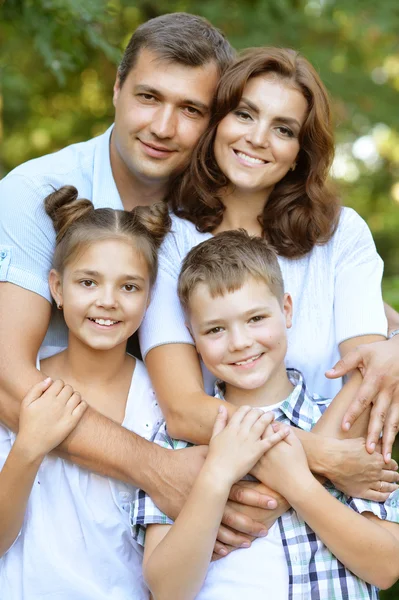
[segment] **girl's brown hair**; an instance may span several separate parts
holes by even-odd
[[[300,147],[295,170],[289,171],[281,181],[277,183],[269,197],[259,218],[264,236],[282,257],[297,258],[303,256],[317,244],[324,244],[332,237],[337,225],[341,206],[336,196],[327,186],[327,179],[334,155],[334,143],[328,94],[317,73],[310,63],[294,50],[274,48],[255,48],[244,51],[221,78],[214,103],[210,124],[195,150],[191,163],[183,175],[172,183],[169,195],[170,204],[177,215],[194,223],[200,232],[211,232],[221,223],[225,209],[221,197],[221,190],[228,182],[216,163],[213,147],[218,125],[224,117],[239,105],[246,83],[252,78],[262,75],[275,77],[303,93],[308,105],[308,111],[299,136]]]
[[[95,209],[91,201],[86,199],[79,199],[77,189],[72,186],[64,186],[45,197],[45,210],[52,220],[57,235],[53,263],[54,268],[62,274],[66,265],[72,260],[89,244],[108,239],[120,239],[130,242],[143,257],[147,264],[150,277],[150,285],[154,283],[157,273],[157,251],[166,234],[170,229],[171,222],[167,205],[163,202],[154,204],[150,207],[144,206],[138,206],[130,212],[108,208]]]

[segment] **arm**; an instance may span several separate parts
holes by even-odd
[[[22,402],[20,425],[20,430],[0,473],[0,557],[8,550],[17,537],[23,523],[27,503],[36,475],[44,456],[71,432],[81,418],[88,405],[76,393],[57,382],[51,384],[51,379],[46,379],[33,387]],[[53,394],[49,394],[50,383]]]
[[[169,453],[108,419],[89,407],[76,428],[57,449],[59,455],[91,470],[140,486],[151,494],[169,515],[176,516],[184,502],[193,481],[203,463],[204,448],[190,448],[180,453]],[[0,299],[1,313],[7,315],[7,319],[0,319],[0,419],[16,432],[18,428],[19,412],[22,399],[32,386],[41,381],[43,377],[35,367],[36,356],[48,325],[51,305],[42,297],[10,283],[0,283]]]
[[[384,306],[385,312],[388,322],[388,333],[389,333],[399,328],[399,313],[392,307],[386,303],[384,301]]]
[[[289,437],[266,453],[270,479],[279,491],[283,493],[296,511],[329,549],[333,555],[358,577],[380,588],[388,588],[399,578],[399,525],[384,522],[372,517],[366,518],[335,498],[317,481],[309,470],[304,452],[299,441],[294,434]]]
[[[226,428],[227,412],[222,404],[217,417],[207,459],[194,485],[187,502],[173,526],[153,525],[147,530],[143,568],[144,576],[156,600],[173,598],[184,600],[194,599],[203,584],[210,561],[218,529],[231,486],[249,470],[264,451],[287,435],[288,429],[277,434],[270,431],[270,435],[262,439],[267,424],[271,422],[271,415],[249,407],[241,407],[232,418]]]

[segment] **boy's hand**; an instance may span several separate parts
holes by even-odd
[[[261,469],[263,474],[267,474],[267,484],[285,497],[286,485],[291,486],[291,481],[295,478],[301,479],[303,473],[303,479],[307,475],[311,474],[309,468],[305,452],[301,443],[291,428],[290,435],[286,436],[281,443],[275,445],[263,455],[256,468]],[[266,429],[265,436],[270,435],[273,430],[272,424]],[[279,431],[282,427],[279,423]]]
[[[212,469],[217,481],[223,482],[230,487],[248,473],[263,454],[286,437],[289,433],[289,428],[282,428],[276,432],[268,428],[274,417],[273,412],[266,412],[246,406],[241,407],[236,411],[227,425],[227,409],[221,404],[215,423],[205,467]]]
[[[22,401],[18,433],[15,444],[23,450],[28,459],[33,461],[42,460],[44,456],[61,443],[74,429],[87,408],[86,402],[82,400],[80,394],[74,391],[71,386],[65,384],[60,380],[53,382],[49,377],[33,387]]]

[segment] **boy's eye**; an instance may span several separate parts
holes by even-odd
[[[257,315],[253,317],[250,320],[250,322],[254,322],[255,323],[260,321],[266,318],[265,317],[264,315]]]
[[[222,330],[223,332],[223,327],[213,327],[213,328],[207,331],[206,334],[216,334],[221,332]]]
[[[87,288],[95,286],[95,282],[91,280],[83,280],[80,282],[84,287],[88,287]]]

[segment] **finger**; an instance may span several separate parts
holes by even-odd
[[[81,396],[79,392],[73,392],[73,393],[67,401],[66,404],[67,409],[72,413],[75,408],[80,404],[82,400]]]
[[[242,486],[238,483],[232,487],[230,492],[229,499],[234,501],[238,503],[258,508],[269,509],[273,509],[277,508],[278,503],[274,498],[270,496],[259,492],[253,489]]]
[[[66,405],[69,400],[74,393],[75,393],[73,388],[69,384],[65,384],[64,386],[57,395],[57,400],[62,403]]]
[[[57,379],[48,387],[44,395],[50,395],[57,396],[61,392],[65,385],[63,381],[59,379]]]
[[[235,531],[228,527],[221,525],[219,528],[217,539],[224,545],[228,545],[237,548],[249,548],[251,544],[251,538],[239,532]]]
[[[278,443],[288,437],[290,433],[290,427],[285,427],[274,433],[273,434],[262,439],[260,443],[262,447],[262,454],[270,449]]]
[[[213,428],[211,439],[212,439],[222,431],[225,427],[227,423],[227,411],[226,407],[222,404],[220,404],[218,410],[218,411]]]
[[[231,540],[236,538],[235,536],[243,534],[247,536],[261,537],[266,535],[267,531],[264,524],[255,521],[246,515],[235,510],[231,506],[227,505],[225,509],[222,521],[222,524],[228,527],[234,535],[234,536],[228,538],[220,541],[225,542],[237,547],[237,543],[233,543]],[[241,541],[246,541],[246,537],[245,539]]]
[[[235,426],[239,426],[246,415],[252,410],[252,406],[248,406],[244,405],[246,406],[242,406],[234,413],[229,422],[229,425]]]
[[[379,503],[384,502],[387,500],[390,494],[388,493],[383,493],[372,490],[369,490],[369,491],[362,494],[362,498]]]
[[[217,540],[216,540],[214,548],[214,552],[212,556],[212,560],[219,560],[225,556],[226,556],[231,552],[236,549],[235,547],[227,545],[228,544],[223,544]]]
[[[384,459],[387,464],[391,458],[392,448],[398,431],[399,425],[399,404],[395,398],[395,402],[391,404],[387,417],[383,433],[383,449],[382,451]]]
[[[399,482],[399,474],[396,470],[391,470],[383,469],[380,480],[383,482],[391,483],[395,483]]]
[[[244,417],[241,423],[241,427],[248,431],[248,432],[252,430],[253,433],[258,435],[258,438],[262,434],[267,425],[265,424],[263,427],[259,426],[259,421],[263,418],[270,421],[270,416],[265,417],[266,413],[262,410],[254,408],[252,408]]]
[[[326,371],[325,376],[332,379],[334,378],[341,377],[358,367],[362,361],[362,357],[358,349],[354,349],[349,352],[342,358],[330,369]]]
[[[367,451],[371,453],[374,452],[384,426],[386,419],[387,412],[391,403],[391,394],[384,390],[381,390],[377,396],[376,400],[370,414],[366,444]]]
[[[80,402],[72,412],[72,416],[74,419],[76,424],[80,419],[81,419],[86,410],[88,406],[88,404],[83,400],[80,401]]]
[[[345,414],[342,421],[342,429],[345,431],[349,431],[350,427],[369,405],[378,393],[379,387],[376,379],[371,379],[370,377],[364,379],[356,395],[355,400],[351,404]]]
[[[52,382],[52,378],[48,377],[33,386],[26,395],[23,401],[24,405],[28,405],[36,400],[48,389]]]

